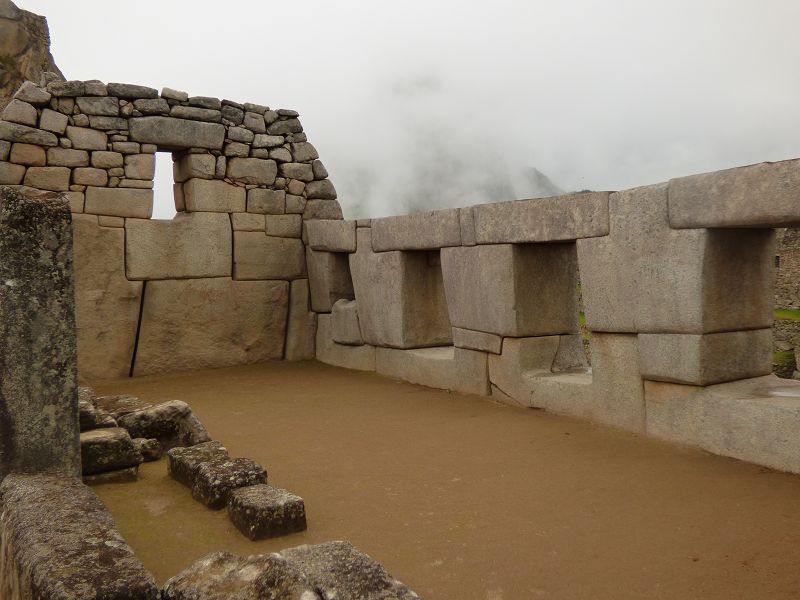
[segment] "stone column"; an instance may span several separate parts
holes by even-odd
[[[67,200],[56,194],[24,195],[10,188],[0,188],[0,479],[10,472],[54,472],[80,476],[79,428],[77,404],[76,341],[74,305],[71,216]]]

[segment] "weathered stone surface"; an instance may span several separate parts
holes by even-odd
[[[323,163],[319,159],[312,162],[312,167],[315,180],[321,180],[327,178],[329,174],[326,168]]]
[[[90,486],[134,482],[138,480],[138,473],[139,465],[111,471],[91,474],[82,476],[82,480],[85,485]]]
[[[84,127],[67,126],[66,131],[66,135],[72,144],[72,148],[83,150],[106,150],[108,141],[107,136],[105,133]]]
[[[88,166],[89,162],[89,154],[84,150],[57,148],[48,148],[47,153],[47,163],[52,166],[79,167]]]
[[[116,116],[119,114],[119,101],[117,97],[77,97],[76,102],[81,112],[88,115],[93,115]]]
[[[357,303],[353,300],[340,299],[333,304],[331,313],[332,333],[332,337],[335,342],[346,345],[363,345],[364,341],[359,327]]]
[[[153,198],[153,189],[114,188],[90,187],[86,188],[86,196],[85,213],[115,216],[148,219],[152,216]]]
[[[374,251],[435,249],[443,247],[461,245],[460,225],[458,209],[447,209],[447,210],[376,219],[372,222],[372,246]]]
[[[784,471],[800,473],[800,383],[769,375],[745,380],[704,387],[645,381],[645,395],[647,406],[647,435],[683,444],[698,446],[716,454],[732,457]]]
[[[463,246],[473,246],[477,244],[474,219],[472,207],[466,207],[459,209],[459,217],[461,233],[461,242]]]
[[[315,359],[315,341],[317,322],[316,313],[310,311],[310,297],[308,279],[296,279],[290,282],[290,300],[286,339],[285,359],[290,361]]]
[[[800,160],[789,160],[775,163],[766,163],[673,179],[669,183],[669,225],[677,228],[762,227],[800,226]]]
[[[52,147],[53,146],[58,146],[58,138],[52,133],[23,125],[18,124],[5,121],[0,121],[0,140],[5,140],[13,142],[20,142]]]
[[[402,348],[413,348],[451,344],[451,326],[448,316],[441,267],[438,261],[438,253],[396,251],[376,253],[371,251],[370,229],[357,229],[357,252],[349,255],[350,267],[355,295],[359,303],[359,321],[365,342],[372,345]]]
[[[190,488],[195,484],[198,467],[204,463],[219,460],[227,460],[229,456],[227,449],[218,441],[209,441],[188,447],[176,447],[167,451],[168,465],[168,472],[172,478]]]
[[[113,130],[126,131],[128,130],[128,120],[123,117],[99,116],[91,115],[93,116],[89,116],[89,126],[93,129],[98,130],[109,131]],[[76,116],[76,126],[77,124],[77,114]],[[86,125],[80,124],[82,126]]]
[[[111,428],[103,428],[85,431],[80,434],[80,443],[82,470],[84,475],[110,471],[137,466],[142,463],[142,457],[136,449],[128,432],[119,426]]]
[[[3,110],[1,118],[6,121],[34,127],[37,125],[37,112],[35,107],[18,99],[12,99]]]
[[[302,130],[302,126],[297,118],[293,119],[281,120],[271,123],[267,129],[267,133],[271,135],[284,135],[296,133],[300,133]]]
[[[46,194],[30,198],[8,188],[0,188],[0,479],[12,471],[51,471],[76,476],[80,473],[78,405],[77,389],[72,244],[69,207],[63,198]]]
[[[85,85],[84,81],[72,80],[66,81],[53,81],[47,84],[46,88],[49,93],[56,97],[67,97],[72,98],[85,95]]]
[[[376,365],[376,348],[370,345],[352,346],[340,345],[333,341],[331,314],[317,314],[316,357],[318,361],[335,366],[356,370],[375,371]]]
[[[189,153],[182,156],[173,162],[173,174],[175,182],[184,182],[191,178],[212,179],[215,177],[216,165],[216,157],[211,154],[197,154]]]
[[[248,364],[282,358],[288,303],[288,283],[284,281],[237,281],[226,278],[171,280],[148,282],[145,298],[134,375]]]
[[[380,347],[376,348],[376,371],[381,374],[426,386],[472,394],[489,395],[489,383],[487,361],[487,355],[481,352],[448,346],[430,348],[398,349]]]
[[[96,402],[99,408],[111,415],[115,420],[132,412],[142,410],[153,406],[153,404],[138,397],[126,394],[117,394],[119,395],[100,396],[96,397]]]
[[[73,215],[75,279],[75,315],[77,326],[78,371],[81,376],[88,379],[98,379],[126,377],[130,372],[143,286],[142,282],[126,280],[124,269],[124,230],[120,228],[110,228],[100,227],[94,215]]]
[[[93,429],[108,427],[117,427],[117,424],[113,417],[97,406],[95,393],[91,388],[79,387],[78,407],[80,431],[87,431]]]
[[[243,123],[245,127],[256,133],[266,133],[266,126],[263,115],[253,112],[244,112],[244,119]]]
[[[14,143],[11,149],[9,160],[14,163],[30,166],[44,166],[46,163],[46,156],[45,149],[40,146],[30,144]]]
[[[292,159],[291,153],[286,148],[280,147],[269,150],[268,154],[269,158],[273,159],[280,163],[290,163]]]
[[[155,99],[138,99],[133,102],[134,109],[145,115],[150,115],[155,114],[166,115],[170,113],[170,107],[168,102],[162,98]]]
[[[5,478],[0,486],[0,504],[2,508],[3,549],[0,566],[4,576],[0,596],[8,598],[135,600],[158,600],[159,593],[152,576],[146,571],[119,533],[112,518],[99,498],[77,478],[46,475],[13,474]]]
[[[68,117],[58,112],[48,109],[44,109],[40,118],[39,127],[44,130],[63,135],[68,124]]]
[[[125,226],[125,218],[113,216],[100,215],[96,218],[98,219],[98,224],[103,227],[119,227],[121,228]]]
[[[108,174],[105,169],[101,169],[89,167],[75,168],[72,173],[72,180],[73,184],[104,187],[108,182]]]
[[[308,243],[311,248],[315,250],[333,252],[356,252],[356,222],[352,220],[312,220],[307,222]]]
[[[305,277],[306,269],[303,242],[299,239],[274,237],[258,232],[235,231],[233,235],[234,250],[233,275],[236,280],[276,279],[290,280]]]
[[[231,522],[246,536],[252,540],[277,537],[303,531],[307,528],[305,508],[302,498],[286,490],[263,484],[258,484],[233,490],[228,498],[228,512]]]
[[[455,327],[505,336],[522,337],[572,333],[578,331],[577,282],[577,268],[574,244],[542,244],[532,245],[498,244],[485,246],[445,248],[441,251],[442,269],[450,322]]]
[[[230,215],[232,228],[235,231],[265,231],[265,216],[261,214],[245,213],[233,213]]]
[[[319,158],[319,154],[313,145],[307,142],[301,142],[299,143],[294,143],[290,145],[292,156],[295,162],[301,163],[304,162],[311,162],[314,160]]]
[[[772,344],[772,329],[725,332],[701,335],[693,334],[639,334],[641,374],[646,379],[703,386],[770,374],[771,370]]]
[[[125,428],[130,433],[131,437],[138,438],[156,439],[162,448],[166,450],[180,446],[190,446],[210,441],[207,431],[186,402],[178,400],[172,400],[164,403],[134,411],[121,416],[117,419],[119,426]]]
[[[351,276],[348,255],[343,253],[318,252],[306,247],[306,258],[311,296],[312,311],[326,313],[332,310],[333,303],[342,298],[351,300],[355,298]]]
[[[132,441],[136,449],[141,455],[144,462],[150,462],[158,460],[163,456],[163,448],[157,439],[134,438]]]
[[[283,136],[268,135],[262,134],[255,134],[253,141],[253,148],[271,148],[280,146],[284,144],[285,140]]]
[[[667,183],[612,194],[609,203],[611,215],[611,234],[605,237],[581,240],[577,243],[587,327],[593,331],[662,333],[705,333],[770,327],[772,322],[772,292],[774,265],[774,233],[769,230],[673,230],[668,226]]]
[[[228,127],[228,133],[227,137],[231,140],[237,142],[248,144],[253,143],[255,135],[252,131],[243,127]]]
[[[260,600],[264,599],[281,600],[318,600],[318,596],[311,585],[307,583],[299,569],[284,559],[275,554],[238,557],[226,552],[219,552],[203,557],[181,573],[167,581],[162,592],[162,600]]]
[[[496,354],[500,354],[502,347],[502,337],[497,335],[455,327],[453,329],[453,343],[456,347],[472,349]]]
[[[301,571],[316,591],[324,598],[340,600],[418,600],[419,596],[389,574],[384,567],[346,541],[333,541],[321,544],[300,546],[284,550],[279,554]]]
[[[245,189],[222,181],[193,178],[184,183],[183,187],[186,209],[191,212],[207,211],[214,212],[245,212],[246,206],[247,193]]]
[[[170,112],[171,117],[201,121],[214,122],[218,123],[221,122],[222,116],[219,110],[208,109],[200,107],[184,106],[173,106]]]
[[[225,144],[224,151],[224,155],[227,157],[248,157],[250,153],[250,149],[249,145],[243,143],[237,142],[230,142]]]
[[[265,222],[265,232],[269,236],[292,238],[300,238],[302,231],[302,216],[295,214],[286,214],[282,215],[266,215]]]
[[[0,184],[7,185],[17,185],[21,184],[26,172],[26,166],[20,165],[2,161],[4,162],[0,162]]]
[[[117,83],[107,83],[107,91],[110,96],[116,96],[122,98],[158,98],[158,91],[152,88],[145,86],[131,84]]]
[[[151,154],[137,154],[133,155],[128,155],[124,157],[125,171],[125,177],[130,179],[153,180],[155,173],[155,156]]]
[[[38,106],[46,105],[51,100],[51,94],[31,81],[24,81],[14,95],[14,98]]]
[[[124,163],[123,153],[107,151],[96,151],[92,153],[91,160],[92,166],[99,168],[110,169],[123,167]]]
[[[221,113],[223,118],[230,122],[234,125],[242,125],[244,118],[244,111],[237,107],[229,105],[223,105],[221,109]]]
[[[225,134],[225,128],[222,124],[192,121],[170,117],[151,116],[130,119],[129,123],[131,140],[146,143],[151,143],[163,148],[188,148],[193,147],[220,150],[224,142]]]
[[[128,219],[126,223],[126,275],[130,280],[148,279],[172,279],[214,277],[231,277],[232,247],[231,222],[224,213],[179,213],[171,220]]]
[[[285,163],[280,165],[280,172],[282,176],[291,179],[295,179],[306,182],[310,182],[313,181],[313,173],[311,165],[300,163]]]
[[[31,167],[27,169],[23,182],[24,185],[41,190],[56,191],[68,191],[70,183],[70,169],[63,167]]]
[[[284,190],[271,190],[259,188],[254,188],[247,191],[247,211],[252,213],[265,214],[284,214],[285,210],[286,194]]]
[[[308,199],[305,203],[302,209],[304,220],[319,219],[331,220],[336,219],[342,219],[343,215],[340,204],[335,200]],[[293,212],[288,209],[289,203],[289,198],[287,195],[287,212]]]
[[[161,97],[165,99],[170,99],[178,101],[187,101],[189,97],[187,92],[182,91],[173,89],[168,87],[163,87],[161,93]]]
[[[594,421],[639,433],[644,433],[645,423],[645,404],[641,371],[639,359],[641,353],[637,336],[629,334],[591,332],[593,402],[588,417]]]
[[[227,505],[230,493],[238,488],[267,483],[267,471],[260,465],[251,459],[245,458],[225,459],[217,459],[200,463],[195,472],[195,480],[192,489],[192,495],[194,499],[215,510],[223,508]]]
[[[591,192],[564,196],[488,204],[472,207],[477,244],[567,241],[583,238],[609,235],[609,210],[608,206],[609,194],[605,192]]]

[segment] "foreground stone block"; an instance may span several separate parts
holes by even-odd
[[[413,250],[436,249],[449,246],[461,246],[461,229],[458,208],[437,211],[376,219],[372,223],[372,247],[375,252],[394,250]]]
[[[333,339],[332,316],[328,314],[317,314],[316,359],[321,362],[335,366],[356,370],[375,371],[376,365],[376,348],[370,345],[352,346],[337,344]]]
[[[442,270],[450,322],[455,327],[505,336],[522,337],[575,333],[578,329],[577,282],[577,264],[575,247],[571,244],[499,244],[495,245],[451,248],[442,249]]]
[[[148,282],[144,304],[134,374],[138,375],[248,364],[270,360],[280,360],[283,355],[288,303],[288,281],[236,281],[226,278],[207,279],[168,280]]]
[[[267,471],[255,461],[246,458],[226,459],[217,459],[199,464],[194,474],[195,480],[192,489],[192,495],[194,499],[215,510],[223,508],[227,505],[230,494],[238,488],[267,483]]]
[[[118,424],[126,429],[133,438],[156,439],[165,451],[178,446],[191,446],[210,441],[210,438],[204,426],[192,411],[188,404],[179,400],[174,400],[132,412],[118,418]]]
[[[472,207],[477,244],[492,244],[565,241],[607,235],[609,231],[609,211],[608,204],[609,194],[605,192],[590,192],[556,197],[487,204]]]
[[[90,186],[86,188],[85,205],[84,212],[94,214],[148,219],[152,216],[153,198],[153,189],[116,188],[94,187]]]
[[[356,220],[311,220],[306,223],[308,238],[308,244],[314,250],[332,252],[356,252]]]
[[[226,552],[218,552],[200,559],[184,571],[167,581],[162,592],[161,600],[260,600],[270,598],[277,600],[318,600],[319,597],[298,568],[285,559],[275,554],[238,557]]]
[[[771,329],[756,330],[727,332],[701,335],[685,334],[640,334],[639,339],[642,376],[646,379],[703,386],[771,374],[773,337]]]
[[[321,544],[305,545],[284,550],[279,554],[301,571],[313,587],[324,598],[344,600],[416,600],[420,597],[389,574],[384,567],[346,541],[333,541]]]
[[[317,252],[306,246],[306,258],[311,298],[311,305],[313,310],[318,313],[330,313],[333,305],[338,299],[355,299],[348,256],[346,253]]]
[[[78,371],[81,376],[90,379],[102,379],[127,377],[130,373],[143,287],[142,281],[129,281],[125,276],[124,229],[99,227],[96,215],[73,215],[75,279],[75,316],[77,325]]]
[[[8,188],[0,188],[0,479],[11,471],[53,471],[75,476],[80,474],[78,402],[76,364],[76,332],[74,306],[71,217],[66,199],[52,194],[26,197]]]
[[[203,442],[190,447],[176,447],[167,451],[168,465],[168,472],[172,478],[190,488],[194,486],[196,480],[199,467],[203,463],[221,460],[226,460],[230,457],[227,450],[220,442],[214,441]]]
[[[214,277],[231,277],[232,241],[231,224],[228,216],[222,213],[180,213],[171,220],[127,219],[125,226],[126,259],[125,264],[127,278],[131,280],[172,279]]]
[[[769,230],[708,230],[704,229],[672,230],[668,223],[667,183],[613,193],[610,198],[611,230],[607,237],[580,240],[577,244],[587,325],[593,331],[642,333],[706,333],[770,327],[772,322],[774,255],[774,233]]]
[[[341,299],[337,301],[333,306],[331,315],[333,340],[339,344],[352,345],[363,345],[364,341],[359,327],[357,303],[354,301]]]
[[[222,124],[187,120],[160,116],[150,116],[129,119],[130,137],[132,141],[154,144],[164,149],[178,149],[194,147],[215,150],[221,150],[225,136],[225,128]]]
[[[4,598],[35,598],[44,600],[90,598],[109,600],[158,600],[159,593],[152,576],[146,571],[119,533],[112,518],[99,498],[76,478],[41,475],[11,474],[0,485],[1,526],[3,534],[3,552],[0,558],[0,570],[4,575],[0,595]]]
[[[305,256],[303,243],[300,239],[286,238],[269,236],[261,232],[236,231],[233,235],[234,247],[234,256],[233,273],[236,280],[280,279],[287,280],[304,278],[306,274]]]
[[[244,535],[253,540],[276,537],[306,530],[306,514],[303,499],[286,490],[262,484],[237,489],[231,492],[228,501],[228,512],[230,520]]]
[[[133,443],[130,434],[124,429],[119,427],[90,430],[80,433],[80,445],[83,475],[87,475],[138,466],[143,460]]]
[[[247,194],[245,189],[219,180],[210,180],[193,178],[186,181],[183,185],[183,193],[186,210],[190,212],[220,212],[224,213],[245,212]]]
[[[674,179],[669,182],[669,224],[676,228],[761,227],[768,228],[800,225],[800,160],[790,160],[774,163],[764,163]]]

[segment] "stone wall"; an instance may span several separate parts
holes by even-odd
[[[796,228],[778,230],[777,234],[776,273],[776,306],[783,308],[800,308],[800,229]]]
[[[166,88],[161,91],[142,86],[94,81],[55,81],[43,88],[26,81],[3,111],[0,123],[0,184],[65,193],[73,214],[79,375],[94,379],[251,363],[265,360],[313,358],[316,316],[310,311],[303,229],[305,221],[342,218],[334,189],[313,145],[309,143],[295,111],[197,96]],[[170,152],[174,170],[174,200],[178,216],[172,220],[151,220],[156,152]]]
[[[665,183],[612,193],[591,193],[484,205],[383,219],[308,222],[308,262],[313,310],[318,313],[317,359],[334,365],[377,372],[423,385],[489,396],[501,402],[549,410],[692,445],[785,470],[800,472],[800,383],[776,379],[771,373],[776,227],[800,224],[800,161],[785,161],[681,178]],[[589,369],[582,347],[578,314],[578,272],[593,364]]]

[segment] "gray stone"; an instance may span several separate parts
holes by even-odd
[[[97,406],[96,397],[94,392],[91,388],[79,387],[78,404],[78,410],[80,431],[86,431],[99,428],[108,427],[117,427],[115,419],[109,414]]]
[[[773,340],[771,329],[726,332],[701,335],[695,334],[639,334],[641,374],[646,379],[703,386],[770,374],[772,369],[771,365]]]
[[[302,130],[302,126],[298,119],[294,118],[290,119],[276,121],[269,125],[266,132],[271,135],[285,135],[295,133],[300,133]]]
[[[328,200],[334,200],[337,198],[337,194],[331,181],[327,179],[320,180],[312,181],[306,186],[306,195],[309,200],[315,199]]]
[[[219,110],[222,106],[221,102],[218,98],[202,96],[193,96],[188,98],[188,102],[191,106],[195,106],[207,109]]]
[[[342,219],[343,215],[340,204],[335,200],[329,200],[309,199],[305,204],[303,211],[303,216],[304,220],[318,219],[331,220]],[[288,206],[288,195],[287,197],[287,208]]]
[[[9,160],[13,163],[31,166],[44,166],[46,163],[46,156],[45,149],[40,146],[29,144],[15,143],[12,147]]]
[[[253,112],[262,115],[270,109],[266,106],[263,105],[247,102],[243,106],[244,110],[249,112]]]
[[[122,154],[118,152],[102,151],[96,151],[92,153],[91,160],[92,166],[99,168],[108,169],[123,167],[124,162]]]
[[[230,494],[235,490],[243,487],[267,483],[267,472],[261,465],[251,459],[245,458],[225,459],[217,459],[200,463],[195,472],[195,480],[191,490],[193,498],[210,508],[217,510],[223,508],[227,505]]]
[[[162,115],[166,115],[170,113],[170,107],[167,101],[162,98],[158,98],[154,99],[139,99],[134,101],[133,105],[135,109],[145,115],[150,115],[155,114]]]
[[[113,484],[134,482],[138,480],[138,473],[139,465],[110,471],[81,476],[82,480],[85,485],[89,486]]]
[[[305,182],[309,182],[313,181],[313,173],[311,165],[300,163],[285,163],[280,165],[280,172],[282,176],[292,179],[297,179]]]
[[[80,446],[83,475],[87,475],[127,468],[140,465],[143,459],[136,449],[128,432],[120,427],[110,427],[91,430],[80,433]]]
[[[69,81],[54,81],[47,84],[46,88],[49,93],[56,97],[67,97],[72,98],[85,95],[85,84],[83,81],[71,80]]]
[[[181,91],[166,87],[163,87],[161,93],[161,97],[167,99],[175,100],[180,102],[187,101],[189,97],[187,92]]]
[[[163,454],[163,450],[158,440],[156,439],[134,438],[132,441],[136,449],[141,455],[144,462],[150,462],[159,460]]]
[[[337,344],[350,345],[363,345],[364,341],[361,332],[358,319],[358,307],[355,300],[339,299],[332,305],[331,316],[332,338]]]
[[[110,96],[116,96],[122,98],[159,98],[158,90],[140,85],[117,83],[107,83],[107,91]]]
[[[50,102],[51,94],[44,89],[29,81],[24,81],[20,87],[14,95],[14,98],[37,106],[43,106]]]
[[[285,210],[286,194],[284,190],[272,190],[260,188],[254,188],[247,191],[247,212],[262,214],[284,214]]]
[[[304,194],[305,188],[305,183],[299,180],[289,179],[286,185],[286,189],[289,194],[300,195]]]
[[[48,475],[13,474],[5,478],[0,486],[0,503],[3,509],[4,550],[0,566],[6,577],[3,590],[15,590],[5,597],[10,598],[137,600],[158,600],[159,593],[152,576],[146,571],[118,531],[112,518],[99,498],[77,478]]]
[[[0,184],[7,185],[17,185],[21,184],[26,172],[26,167],[22,165],[18,165],[3,161],[0,164]]]
[[[774,163],[766,163],[673,179],[669,183],[669,225],[675,228],[764,227],[783,227],[800,225],[800,160],[790,160]]]
[[[319,158],[319,154],[313,145],[307,142],[302,142],[298,143],[294,143],[290,145],[292,156],[295,162],[310,162]]]
[[[140,151],[140,144],[136,142],[116,142],[116,141],[112,143],[112,148],[114,152],[125,154],[138,154]]]
[[[372,247],[375,252],[390,250],[410,250],[435,249],[450,246],[461,246],[461,241],[459,215],[458,209],[448,209],[446,210],[374,219],[372,225]]]
[[[281,163],[289,163],[293,160],[291,154],[286,148],[280,147],[271,149],[268,153],[269,158]]]
[[[125,176],[130,179],[153,180],[155,173],[155,156],[152,154],[137,154],[133,155],[128,155],[124,157],[125,171]]]
[[[356,222],[352,220],[347,221],[341,220],[312,220],[307,222],[308,245],[315,250],[334,252],[356,252]]]
[[[234,279],[239,280],[276,279],[291,280],[305,277],[306,269],[303,242],[299,239],[274,237],[258,232],[236,231],[233,235],[234,254],[233,269]]]
[[[15,123],[4,121],[0,121],[0,140],[5,140],[13,142],[19,142],[35,144],[45,146],[58,146],[58,138],[52,133],[38,129]]]
[[[279,116],[276,112],[271,110],[267,110],[264,114],[265,121],[268,126],[278,120]]]
[[[118,130],[123,131],[127,131],[128,127],[128,120],[122,117],[96,116],[89,116],[89,124],[91,128],[106,131],[114,131]]]
[[[299,569],[275,554],[249,556],[245,558],[235,556],[226,552],[218,552],[204,557],[179,574],[167,581],[162,592],[162,600],[260,600],[264,599],[279,600],[319,600],[312,586],[308,584]]]
[[[160,147],[177,148],[187,148],[191,147],[218,150],[222,148],[225,136],[225,127],[217,123],[199,122],[169,117],[151,116],[150,117],[131,118],[129,123],[131,140],[146,143],[152,143]]]
[[[0,161],[6,161],[9,156],[12,143],[7,141],[2,140],[0,143]]]
[[[497,354],[501,353],[503,337],[489,333],[454,327],[452,336],[454,346]]]
[[[119,113],[119,100],[115,97],[79,97],[75,99],[78,107],[82,113],[89,115],[117,116]]]
[[[231,492],[228,501],[228,514],[231,521],[245,536],[252,540],[277,537],[307,530],[305,507],[302,498],[286,490],[263,484],[258,484],[237,489]]]
[[[1,116],[3,120],[29,126],[36,127],[38,117],[36,108],[32,105],[17,99],[12,99],[3,110]]]
[[[243,127],[228,127],[228,139],[233,141],[248,144],[254,141],[254,135],[252,131]]]
[[[199,466],[204,463],[222,459],[226,460],[230,457],[227,450],[219,441],[209,441],[186,447],[174,447],[166,452],[168,460],[168,471],[170,476],[177,481],[190,488],[194,485]]]
[[[329,174],[322,161],[318,160],[314,160],[312,163],[312,169],[315,180],[321,180],[327,178]]]
[[[85,150],[81,150],[58,148],[48,148],[47,153],[47,163],[52,166],[79,167],[89,166],[89,154]]]
[[[593,401],[588,413],[588,419],[638,433],[644,433],[646,413],[640,362],[641,353],[637,336],[629,334],[623,334],[592,332],[590,341],[592,354],[592,391]]]
[[[265,220],[265,232],[269,236],[292,238],[300,238],[302,231],[302,216],[295,214],[286,214],[282,215],[266,215]]]
[[[289,361],[310,360],[315,358],[315,340],[317,325],[316,313],[310,311],[310,296],[308,279],[296,279],[290,282],[290,300],[284,359]]]
[[[176,105],[170,111],[170,116],[178,118],[201,121],[213,122],[220,123],[222,118],[220,111],[197,107]]]
[[[266,133],[266,127],[263,116],[260,114],[252,112],[244,112],[244,118],[243,125],[255,133]]]
[[[173,174],[175,182],[184,182],[192,178],[212,179],[215,178],[217,158],[211,154],[185,154],[173,162]]]
[[[225,143],[224,152],[225,157],[240,157],[245,158],[250,155],[250,145],[236,142]]]
[[[73,149],[90,150],[107,150],[108,139],[105,133],[88,128],[68,126],[66,129],[66,136],[71,141]]]
[[[608,204],[609,194],[605,192],[592,192],[564,196],[480,205],[472,207],[478,244],[566,241],[582,238],[608,235],[609,229],[609,213]]]
[[[252,140],[254,148],[270,148],[282,146],[285,142],[285,138],[282,136],[277,136],[262,134],[256,134]]]
[[[236,107],[228,105],[224,105],[221,109],[222,118],[230,122],[234,125],[241,125],[244,120],[244,112],[240,109]]]
[[[354,299],[353,283],[350,274],[350,268],[347,254],[315,251],[306,247],[306,260],[309,278],[312,308],[316,312],[331,312],[333,304],[340,299]]]
[[[72,118],[72,124],[77,127],[86,128],[90,127],[90,121],[88,115],[80,114],[74,114]]]
[[[153,196],[153,190],[93,187],[86,187],[86,198],[85,213],[116,216],[148,219],[152,216]]]
[[[182,446],[190,446],[211,441],[206,429],[185,402],[178,400],[172,400],[164,403],[134,411],[121,416],[117,420],[119,426],[125,428],[133,438],[156,439],[164,450]]]
[[[461,233],[461,244],[464,246],[473,246],[477,244],[474,219],[472,207],[468,207],[459,209],[459,218]]]
[[[271,360],[280,360],[283,356],[288,305],[288,281],[233,281],[227,278],[152,281],[148,283],[144,302],[139,340],[133,374],[140,375],[249,364]]]
[[[227,161],[227,177],[247,184],[264,185],[272,185],[277,175],[277,167],[274,161],[254,158],[232,158]]]
[[[154,189],[154,184],[153,180],[149,181],[133,179],[120,179],[118,183],[118,187],[123,188],[150,189]]]
[[[284,550],[280,554],[303,573],[309,582],[322,598],[341,600],[418,600],[419,596],[389,574],[384,567],[346,541],[333,541],[321,544],[300,546]]]
[[[68,191],[70,183],[70,169],[63,167],[31,167],[27,169],[23,182],[24,185],[41,190],[58,191]]]
[[[192,178],[185,182],[183,187],[186,209],[193,212],[199,211],[218,212],[245,212],[246,206],[247,193],[245,189],[223,181]]]
[[[375,371],[376,365],[376,348],[370,345],[350,346],[338,344],[333,341],[331,314],[317,314],[316,349],[316,359],[323,363],[354,370]]]
[[[101,80],[89,80],[84,82],[84,86],[85,92],[87,96],[108,96],[107,87]]]
[[[79,435],[72,251],[69,205],[64,198],[49,194],[28,197],[8,188],[0,188],[0,358],[0,479],[11,471],[51,471],[76,476],[80,474]]]
[[[64,134],[65,131],[68,124],[68,117],[58,112],[48,109],[44,109],[40,118],[39,127],[44,130],[60,134]]]

